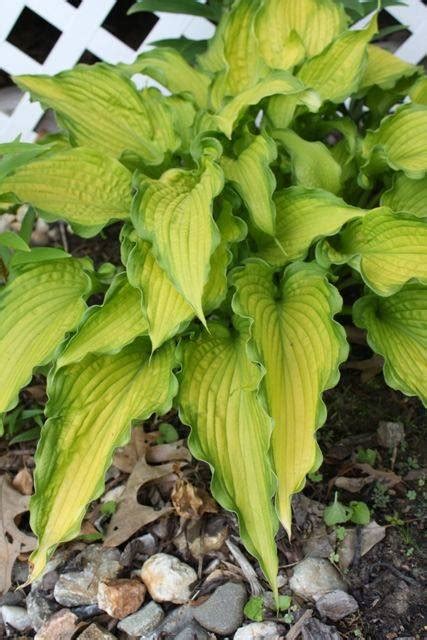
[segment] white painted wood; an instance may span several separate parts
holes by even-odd
[[[117,0],[83,0],[77,9],[64,0],[0,0],[0,69],[12,75],[42,73],[53,74],[72,67],[80,58],[84,51],[88,50],[101,59],[111,63],[130,62],[134,59],[136,52],[101,26]],[[61,31],[61,35],[44,63],[40,64],[6,40],[21,13],[26,6]],[[392,16],[403,24],[408,25],[411,35],[396,52],[403,60],[415,63],[419,62],[427,55],[427,7],[419,0],[407,0],[407,6],[391,7],[387,9]],[[157,13],[159,19],[139,49],[139,52],[149,48],[154,41],[169,38],[175,38],[184,35],[190,38],[202,39],[211,37],[214,29],[212,24],[201,18],[163,13]],[[32,104],[26,94],[20,100],[12,112],[0,103],[0,142],[9,141],[21,135],[23,140],[33,140],[36,135],[34,131],[42,115],[42,109],[38,103]],[[140,78],[139,85],[153,84],[148,78]]]

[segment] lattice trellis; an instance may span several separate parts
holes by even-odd
[[[133,49],[103,27],[104,21],[118,0],[80,0],[77,4],[71,0],[1,0],[0,15],[0,69],[11,75],[26,73],[46,73],[51,74],[72,67],[87,50],[100,59],[111,63],[132,61],[137,53],[143,50],[156,40],[185,36],[198,39],[211,37],[213,26],[204,19],[180,15],[159,13],[157,22],[137,51]],[[43,63],[39,63],[8,40],[9,35],[25,9],[29,9],[59,30],[60,35]],[[418,63],[427,55],[427,6],[420,0],[407,0],[407,6],[390,7],[386,10],[396,20],[407,27],[409,35],[395,52],[407,62]],[[0,142],[9,141],[21,134],[23,140],[33,140],[35,136],[34,130],[42,115],[43,111],[38,103],[30,103],[28,96],[24,95],[10,114],[0,109]]]

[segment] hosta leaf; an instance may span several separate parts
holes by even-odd
[[[183,422],[191,426],[190,447],[196,457],[209,463],[213,470],[212,493],[223,507],[236,512],[239,519],[242,540],[247,548],[260,562],[261,566],[273,589],[277,594],[277,559],[274,537],[278,527],[271,499],[275,489],[275,482],[270,466],[268,453],[271,430],[271,421],[258,397],[258,388],[261,378],[260,370],[251,360],[248,354],[247,338],[222,326],[211,324],[210,335],[205,333],[196,340],[183,343],[182,378],[179,395],[180,416]]]
[[[288,128],[287,130],[276,130],[273,135],[275,139],[281,142],[290,156],[291,160],[293,177],[296,184],[307,187],[320,188],[335,194],[339,192],[341,187],[341,168],[328,149],[323,143],[306,141]]]
[[[331,241],[324,241],[318,246],[316,255],[320,261],[324,259],[336,264],[348,263],[360,272],[366,284],[380,296],[389,296],[395,292],[410,279],[415,278],[427,284],[427,225],[417,218],[403,214],[395,214],[386,208],[371,211],[361,220],[355,220],[342,232],[338,238]]]
[[[94,354],[115,353],[138,337],[148,332],[148,326],[142,311],[141,293],[129,284],[125,274],[121,274],[116,277],[106,294],[102,305],[89,308],[77,332],[68,343],[57,360],[57,368],[79,361],[90,353]]]
[[[279,285],[274,283],[274,268],[259,260],[253,260],[234,272],[233,281],[237,291],[232,305],[236,312],[253,320],[252,333],[256,348],[266,369],[264,381],[269,411],[274,421],[272,448],[275,470],[278,477],[278,511],[282,523],[290,535],[292,515],[290,501],[291,495],[302,488],[306,474],[314,469],[318,455],[314,434],[316,429],[324,423],[326,416],[326,409],[321,399],[322,392],[336,384],[339,378],[338,367],[347,357],[348,351],[343,328],[333,321],[333,315],[341,309],[341,299],[336,289],[327,282],[323,270],[315,264],[294,264],[287,268]]]
[[[223,185],[223,174],[215,159],[217,155],[205,153],[201,161],[200,168],[195,170],[172,169],[163,174],[159,180],[146,179],[141,182],[139,194],[132,216],[132,220],[139,235],[151,243],[154,255],[157,261],[167,274],[173,284],[191,306],[200,319],[204,321],[202,305],[202,294],[209,275],[211,256],[219,242],[219,234],[212,215],[213,198],[221,192]]]
[[[141,73],[150,76],[173,93],[190,92],[197,103],[200,107],[207,107],[208,101],[208,90],[210,83],[210,77],[189,65],[185,59],[175,50],[171,48],[162,47],[160,48],[155,48],[138,56],[136,60],[131,64],[127,65],[119,65],[120,69],[130,75],[137,73]]]
[[[315,57],[305,62],[298,73],[298,77],[307,86],[315,90],[324,101],[329,100],[336,103],[341,102],[357,90],[363,76],[367,55],[367,44],[378,29],[375,16],[364,30],[345,32],[335,40],[321,53]]]
[[[389,166],[396,171],[403,171],[409,178],[418,179],[423,177],[427,170],[427,107],[420,105],[412,104],[401,107],[394,113],[384,118],[377,130],[368,132],[364,140],[362,152],[366,162],[362,169],[365,174],[377,174]]]
[[[128,254],[124,257],[129,280],[134,287],[139,288],[143,295],[144,308],[148,323],[150,336],[154,350],[171,337],[178,333],[194,316],[194,311],[174,286],[163,269],[158,264],[154,257],[150,243],[139,238],[134,234],[130,235],[132,246]],[[219,216],[217,222],[221,240],[211,257],[209,277],[204,289],[202,299],[203,309],[207,313],[218,307],[226,296],[227,290],[226,270],[230,259],[229,245],[242,240],[246,233],[246,226],[240,219],[233,216],[225,207]]]
[[[417,284],[411,284],[406,286],[392,296],[385,298],[380,298],[372,294],[363,297],[357,301],[353,307],[353,315],[355,323],[361,328],[367,329],[367,336],[368,342],[372,349],[384,357],[384,377],[389,386],[411,396],[415,395],[419,396],[425,406],[427,406],[427,288]]]
[[[30,91],[33,98],[40,101],[45,107],[54,109],[73,140],[79,145],[92,147],[106,154],[119,157],[123,151],[129,150],[139,154],[147,164],[159,164],[163,158],[162,148],[155,139],[156,128],[160,134],[162,129],[157,129],[157,119],[160,108],[158,101],[151,103],[149,99],[143,100],[131,81],[112,67],[102,63],[90,66],[80,64],[71,70],[62,72],[53,77],[45,76],[19,76],[14,80],[22,89]],[[176,140],[171,140],[171,147],[176,147]]]
[[[276,186],[276,181],[273,173],[269,166],[277,156],[276,146],[273,140],[265,135],[248,136],[248,145],[240,151],[235,159],[223,156],[221,162],[226,180],[230,181],[241,197],[247,209],[252,222],[262,231],[270,235],[274,235],[275,225],[275,206],[273,202],[272,195]]]
[[[417,81],[411,88],[408,93],[413,103],[416,103],[422,105],[427,106],[427,78],[425,75],[420,78]]]
[[[33,580],[40,575],[50,554],[59,543],[72,539],[78,534],[87,504],[100,495],[103,489],[105,473],[111,463],[113,449],[126,443],[130,435],[131,420],[138,418],[145,419],[155,412],[162,414],[169,410],[177,387],[172,371],[174,364],[174,348],[171,343],[152,355],[148,338],[140,338],[115,355],[88,355],[81,361],[60,369],[48,382],[49,401],[46,407],[47,421],[43,429],[36,455],[35,494],[30,503],[31,525],[38,538],[38,547],[31,557]]]
[[[360,85],[360,90],[376,85],[386,90],[394,87],[399,79],[412,76],[421,72],[421,68],[403,61],[393,54],[382,48],[376,45],[368,45],[367,50],[368,55],[367,62]]]
[[[18,142],[0,144],[0,181],[17,168],[50,151],[53,145],[41,145]]]
[[[347,22],[344,10],[340,4],[329,0],[268,0],[259,12],[256,23],[256,34],[258,39],[262,56],[270,67],[280,69],[286,69],[301,61],[306,56],[311,57],[318,54],[345,29]],[[302,55],[300,59],[295,54],[295,48],[297,39],[301,43]]]
[[[294,260],[301,259],[305,257],[311,244],[317,239],[337,233],[345,223],[354,218],[363,216],[367,211],[347,204],[341,199],[326,191],[319,189],[310,189],[303,187],[292,187],[276,192],[274,198],[277,214],[276,223],[276,235],[274,239],[267,239],[261,244],[257,255],[271,264],[279,266]]]
[[[86,308],[83,298],[89,293],[90,281],[77,260],[69,259],[31,264],[16,268],[7,284],[0,292],[0,413],[9,410],[14,406],[19,390],[30,380],[34,367],[48,362],[68,331],[73,330],[79,322]]]
[[[211,124],[217,128],[230,138],[235,124],[243,113],[249,106],[258,104],[263,98],[277,94],[281,95],[282,100],[289,98],[294,109],[298,103],[304,104],[311,110],[316,111],[320,105],[318,97],[313,91],[307,89],[298,79],[288,72],[284,71],[271,71],[267,76],[249,88],[241,92],[237,96],[233,98],[221,109],[217,115],[211,118]]]
[[[80,230],[80,227],[87,227],[80,235],[94,235],[106,224],[114,219],[124,219],[130,215],[131,195],[131,173],[115,159],[109,158],[93,149],[75,148],[44,157],[20,167],[11,175],[0,182],[0,193],[13,192],[21,202],[31,204],[52,219],[65,219]]]
[[[381,204],[389,207],[397,212],[406,212],[421,218],[427,218],[427,176],[421,179],[413,180],[407,177],[402,172],[395,176],[392,187],[388,191],[384,192],[381,198]]]

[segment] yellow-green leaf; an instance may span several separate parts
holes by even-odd
[[[173,93],[191,93],[199,107],[205,108],[208,104],[208,91],[210,83],[210,77],[190,66],[180,53],[174,49],[165,47],[158,47],[150,50],[139,55],[133,63],[124,65],[119,65],[120,70],[128,75],[139,73],[147,75],[154,79]]]
[[[258,255],[271,264],[279,266],[305,257],[311,244],[320,238],[333,235],[339,231],[344,224],[350,220],[364,215],[366,210],[349,205],[340,198],[326,191],[319,189],[310,189],[303,187],[291,187],[275,193],[274,199],[276,206],[276,236],[272,239],[268,238],[260,243]]]
[[[180,419],[192,428],[189,444],[193,453],[196,457],[209,463],[213,471],[212,490],[214,496],[223,507],[236,512],[239,519],[242,540],[247,548],[258,560],[275,593],[277,594],[277,557],[274,537],[277,530],[277,521],[272,504],[275,482],[270,465],[268,452],[271,432],[271,421],[258,396],[258,389],[262,375],[259,368],[254,364],[248,351],[246,329],[242,334],[228,330],[222,325],[210,324],[210,335],[205,333],[196,340],[183,343],[182,374],[179,396]]]
[[[422,105],[427,106],[427,76],[424,75],[420,78],[417,81],[409,90],[409,95],[413,103],[416,103]]]
[[[159,180],[143,179],[140,185],[138,197],[132,216],[132,220],[139,235],[151,243],[154,256],[173,284],[191,306],[199,318],[204,321],[202,302],[203,290],[209,276],[211,256],[219,242],[219,234],[212,215],[213,200],[223,189],[223,177],[222,170],[216,162],[216,156],[205,153],[200,162],[200,168],[194,170],[172,169],[164,173]]]
[[[49,361],[53,354],[68,332],[74,329],[79,322],[86,308],[84,300],[90,289],[90,280],[83,270],[79,262],[70,258],[24,265],[16,268],[7,284],[0,292],[0,414],[14,407],[19,390],[30,380],[34,368]]]
[[[291,159],[293,179],[296,184],[307,187],[320,188],[335,194],[339,192],[341,188],[341,168],[325,145],[321,142],[314,142],[306,141],[290,129],[274,131],[273,137],[281,143],[289,154]]]
[[[315,90],[324,101],[328,100],[337,103],[341,102],[357,90],[361,82],[366,64],[368,43],[377,30],[376,15],[365,29],[357,31],[346,31],[332,42],[325,50],[315,57],[310,59],[303,64],[297,75],[306,86]]]
[[[405,212],[416,216],[420,218],[427,218],[427,176],[421,179],[413,180],[407,177],[402,172],[395,176],[392,187],[388,191],[384,192],[381,198],[381,204],[389,207],[397,212]]]
[[[368,342],[372,349],[384,357],[384,376],[388,385],[410,396],[417,395],[427,407],[427,288],[417,284],[411,284],[406,286],[392,296],[385,298],[380,298],[373,294],[368,295],[358,300],[353,307],[354,320],[357,326],[367,330],[367,336]]]
[[[241,197],[255,226],[266,234],[273,235],[275,228],[275,207],[272,196],[276,186],[276,181],[273,173],[269,166],[277,156],[276,145],[271,138],[264,134],[255,136],[249,135],[247,147],[236,151],[236,158],[224,156],[220,159],[226,180],[230,181]]]
[[[268,0],[264,4],[257,17],[256,24],[256,33],[259,43],[261,54],[270,67],[280,69],[287,69],[300,62],[305,56],[310,57],[317,55],[346,28],[347,20],[342,5],[331,0]]]
[[[367,62],[360,85],[360,90],[376,85],[386,90],[394,87],[399,79],[412,76],[421,73],[421,68],[403,61],[395,55],[376,45],[368,45],[367,50]]]
[[[78,535],[87,504],[101,494],[104,484],[104,476],[111,462],[114,449],[126,443],[130,437],[131,420],[148,418],[153,412],[164,413],[169,410],[177,387],[172,371],[174,364],[174,346],[169,344],[151,356],[151,347],[148,338],[140,338],[115,355],[88,355],[81,361],[62,368],[47,382],[49,399],[46,409],[47,421],[43,429],[36,455],[35,494],[30,503],[31,526],[38,538],[38,547],[31,557],[32,568],[31,579],[35,579],[42,573],[48,558],[58,544]]]
[[[317,257],[321,262],[325,260],[337,264],[347,263],[360,272],[366,284],[380,296],[388,296],[394,293],[413,278],[427,284],[427,225],[423,221],[406,214],[396,214],[387,208],[379,208],[368,213],[363,219],[354,221],[335,239],[331,241],[324,240],[317,248]]]
[[[18,76],[14,81],[23,89],[29,91],[34,99],[40,101],[46,108],[53,108],[75,143],[82,146],[88,146],[115,157],[119,157],[123,151],[130,150],[141,156],[147,164],[159,164],[163,158],[163,151],[155,137],[156,131],[161,134],[157,119],[161,108],[158,100],[150,101],[153,92],[149,93],[142,99],[132,82],[111,66],[102,63],[93,66],[79,65],[71,70],[62,72],[55,76]],[[171,146],[176,148],[176,140],[171,140]]]
[[[130,216],[131,196],[131,173],[115,159],[108,157],[93,149],[83,148],[74,148],[41,158],[20,167],[15,172],[0,182],[0,193],[13,192],[21,202],[31,204],[52,219],[65,219],[79,230],[83,227],[81,235],[95,235],[106,224],[114,219],[123,219]]]
[[[423,178],[427,170],[427,107],[411,103],[400,108],[394,113],[384,118],[377,130],[368,132],[363,143],[362,153],[366,161],[361,170],[368,175],[374,175],[389,167],[396,171],[403,171],[409,178],[416,179]]]
[[[319,456],[314,433],[326,420],[326,409],[321,397],[323,391],[335,385],[339,378],[338,365],[346,359],[348,352],[344,329],[333,320],[333,315],[340,310],[342,302],[337,290],[327,282],[323,270],[316,265],[299,263],[291,265],[286,269],[280,283],[276,286],[274,269],[261,260],[251,260],[244,267],[235,270],[233,277],[236,293],[233,302],[233,309],[241,315],[249,317],[253,322],[252,331],[254,342],[266,372],[264,381],[269,412],[274,421],[272,440],[272,450],[276,474],[278,478],[278,511],[282,523],[290,536],[292,518],[290,501],[293,494],[302,488],[307,473],[315,469]]]
[[[130,285],[125,274],[117,275],[106,294],[102,305],[89,307],[77,332],[67,344],[57,360],[57,368],[79,361],[88,354],[115,353],[139,336],[148,333],[148,325],[142,311],[142,301],[140,292]]]

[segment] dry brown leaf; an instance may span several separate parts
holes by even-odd
[[[339,476],[335,478],[334,483],[337,488],[345,490],[351,493],[359,493],[364,486],[373,482],[374,478],[370,476],[368,477],[353,478],[352,477]]]
[[[31,472],[25,467],[17,473],[13,479],[12,483],[15,489],[16,489],[23,495],[28,496],[32,494],[33,490],[33,480]]]
[[[110,547],[114,547],[128,540],[133,534],[144,526],[171,512],[172,506],[167,506],[157,510],[149,506],[140,504],[137,499],[138,492],[143,485],[154,480],[163,478],[173,473],[178,473],[180,469],[179,463],[171,463],[155,466],[149,465],[143,456],[135,465],[131,474],[128,479],[125,489],[118,503],[118,508],[112,517],[107,529],[104,545]]]
[[[36,541],[35,537],[25,534],[18,529],[15,523],[15,518],[26,511],[28,511],[29,501],[29,497],[18,492],[13,486],[7,474],[0,477],[0,595],[9,590],[11,583],[11,576],[13,564],[20,553],[26,553],[32,551],[36,545]]]
[[[388,471],[375,469],[367,463],[354,463],[354,468],[359,470],[369,476],[373,479],[381,482],[385,484],[390,488],[400,483],[402,480],[401,476],[398,475],[391,471]]]
[[[175,460],[191,462],[192,458],[190,451],[185,445],[185,440],[180,440],[173,443],[161,444],[151,446],[147,448],[146,457],[147,461],[152,464],[156,464],[175,461]]]
[[[117,449],[114,455],[113,462],[114,466],[126,473],[131,473],[137,462],[145,453],[147,446],[152,440],[152,434],[146,434],[141,426],[137,426],[132,429],[131,438],[128,444]]]
[[[176,482],[171,494],[171,500],[177,514],[183,518],[198,519],[205,513],[217,513],[218,509],[216,504],[208,492],[203,489],[196,487],[184,479],[178,479]]]
[[[362,557],[366,554],[378,543],[385,537],[386,529],[384,526],[380,525],[373,519],[368,525],[363,526],[360,532],[360,554]],[[357,534],[356,529],[352,528],[346,530],[346,534],[344,540],[340,543],[339,550],[339,565],[342,570],[347,569],[352,563],[356,552],[357,540]]]

